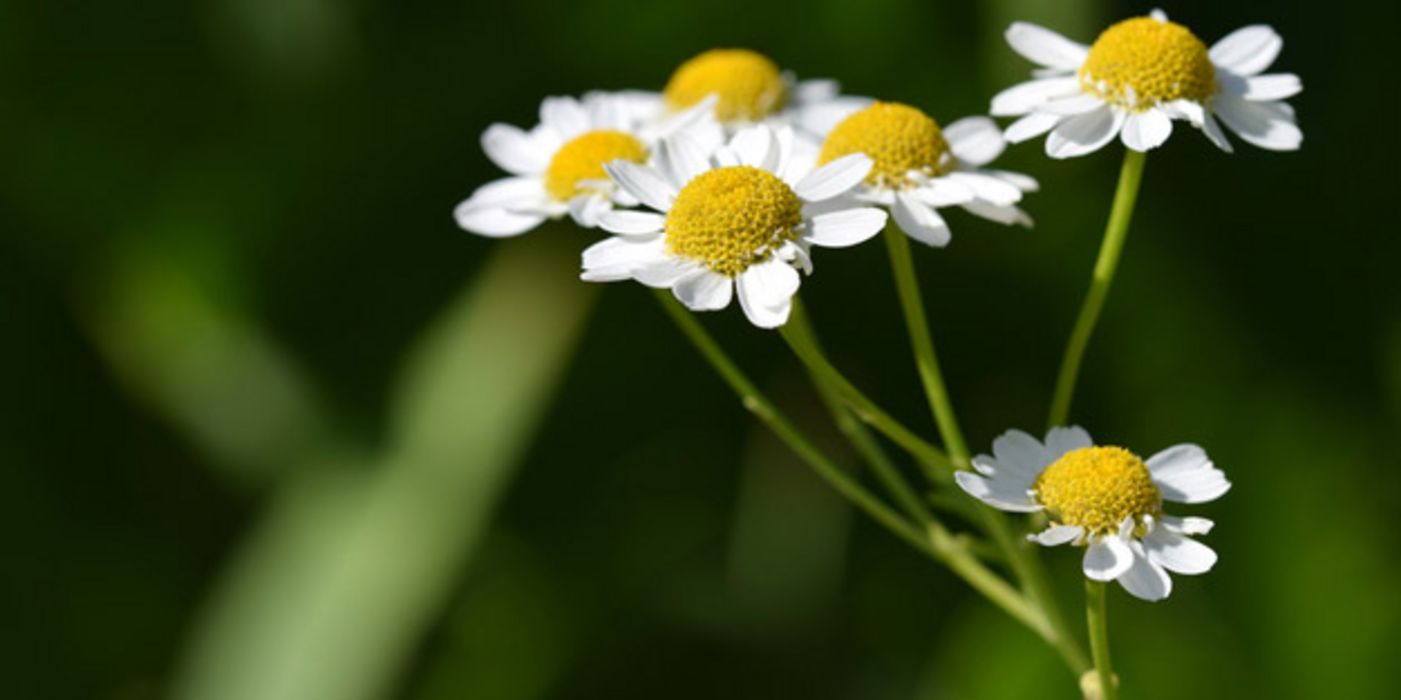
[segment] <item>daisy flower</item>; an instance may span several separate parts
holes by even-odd
[[[993,442],[993,456],[979,455],[971,462],[976,472],[957,472],[956,482],[971,495],[1000,510],[1016,512],[1046,511],[1052,521],[1049,528],[1028,538],[1048,547],[1070,543],[1086,547],[1082,566],[1085,576],[1098,581],[1117,580],[1130,594],[1151,602],[1168,597],[1172,586],[1167,571],[1183,574],[1203,574],[1216,563],[1216,552],[1188,536],[1208,533],[1214,523],[1200,517],[1175,517],[1162,512],[1163,501],[1190,504],[1212,501],[1227,492],[1231,486],[1222,471],[1216,469],[1202,448],[1188,443],[1170,447],[1144,460],[1122,447],[1094,446],[1089,435],[1079,427],[1051,428],[1043,444],[1023,431],[1009,430]]]
[[[822,165],[861,152],[873,159],[873,167],[854,194],[858,200],[880,204],[890,210],[898,226],[911,237],[932,246],[945,246],[950,240],[950,229],[936,209],[957,205],[978,216],[1006,224],[1032,225],[1031,218],[1016,206],[1024,193],[1038,189],[1034,178],[1012,172],[982,169],[1003,151],[1005,143],[997,126],[987,117],[963,118],[941,129],[934,119],[915,107],[897,103],[876,102],[868,106],[843,113],[825,109],[822,119],[838,119],[831,128],[810,118],[808,125],[827,134],[816,161]]]
[[[867,98],[841,96],[837,81],[822,79],[798,81],[792,72],[783,70],[767,56],[748,49],[729,48],[708,50],[682,63],[675,71],[661,93],[632,93],[634,105],[662,122],[675,119],[686,120],[690,111],[709,104],[714,117],[732,133],[744,127],[759,123],[798,126],[804,113],[810,110],[843,105],[859,107],[870,102]],[[800,132],[799,136],[816,140],[817,135]]]
[[[1172,132],[1172,120],[1186,120],[1227,153],[1233,150],[1217,119],[1246,141],[1264,149],[1282,151],[1298,149],[1303,138],[1291,107],[1282,101],[1302,91],[1300,79],[1294,74],[1262,74],[1282,49],[1282,38],[1267,25],[1252,25],[1233,32],[1209,48],[1188,29],[1171,21],[1158,9],[1148,17],[1131,18],[1109,27],[1088,47],[1039,26],[1018,22],[1009,27],[1005,36],[1014,50],[1044,68],[1034,72],[1037,79],[1008,88],[993,98],[991,113],[1000,116],[1026,115],[1007,128],[1005,137],[1014,144],[1047,133],[1046,153],[1056,159],[1092,153],[1118,136],[1127,148],[1144,152],[1163,144]]]
[[[728,143],[709,155],[684,133],[663,140],[655,168],[621,159],[605,166],[622,190],[654,211],[611,211],[600,216],[600,227],[616,235],[584,251],[582,280],[594,281],[634,280],[655,288],[669,288],[684,305],[695,311],[724,309],[736,295],[748,319],[759,328],[776,328],[787,322],[793,297],[801,284],[797,267],[811,273],[810,246],[847,247],[867,240],[885,227],[886,212],[840,199],[863,180],[871,167],[871,159],[856,153],[812,171],[809,160],[796,156],[792,129],[757,125],[738,132]]]
[[[455,208],[454,215],[459,227],[492,238],[512,236],[530,231],[547,219],[556,219],[568,214],[582,227],[595,227],[599,215],[617,205],[634,206],[638,203],[614,185],[602,167],[614,159],[643,164],[651,159],[654,143],[667,132],[645,127],[628,99],[621,95],[595,92],[579,100],[572,97],[547,97],[540,106],[540,124],[528,131],[504,124],[492,124],[482,135],[481,144],[487,156],[511,176],[485,184]],[[693,118],[670,126],[704,141],[710,141],[704,119]]]

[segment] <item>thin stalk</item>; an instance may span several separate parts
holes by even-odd
[[[967,467],[969,451],[962,435],[943,379],[921,296],[908,238],[899,228],[892,224],[887,227],[884,234],[898,293],[919,375],[936,423],[947,450],[958,467]]]
[[[906,235],[894,225],[884,231],[893,274],[915,360],[936,424],[953,463],[960,468],[969,468],[971,456],[955,415],[941,371],[921,295],[917,274]],[[1031,599],[1044,613],[1054,633],[1047,638],[1062,655],[1073,671],[1082,672],[1087,666],[1084,655],[1066,623],[1051,589],[1040,559],[1013,531],[1003,515],[989,508],[981,508],[978,515],[992,539],[1003,551],[1010,567],[1022,583]]]
[[[879,444],[875,437],[844,402],[838,390],[814,373],[808,372],[819,396],[827,407],[839,429],[847,438],[891,495],[914,521],[926,527],[935,520],[931,511]],[[804,314],[795,314],[790,317],[789,324],[794,326],[793,330],[803,334],[814,347],[821,351],[821,342]]]
[[[1084,355],[1110,288],[1122,251],[1139,190],[1146,158],[1144,153],[1126,149],[1109,218],[1093,272],[1090,286],[1075,323],[1059,370],[1048,419],[1048,427],[1064,425],[1068,418],[1077,379]]]
[[[1091,649],[1099,687],[1099,700],[1117,700],[1118,695],[1117,680],[1113,672],[1110,657],[1106,611],[1106,586],[1104,582],[1086,579],[1086,610]]]
[[[925,472],[926,476],[937,483],[950,483],[954,465],[949,456],[920,437],[897,421],[852,384],[826,357],[810,338],[799,330],[807,322],[802,320],[795,324],[793,319],[801,319],[805,311],[795,297],[789,323],[779,329],[781,335],[799,359],[818,380],[833,388],[858,417],[914,456]]]
[[[657,290],[656,295],[663,307],[686,337],[739,396],[744,406],[761,420],[821,477],[842,495],[892,533],[924,552],[933,554],[932,545],[920,528],[914,526],[849,476],[793,425],[746,376],[688,311],[665,290]]]
[[[935,520],[906,484],[899,499],[915,512],[921,533],[850,478],[780,413],[731,360],[692,315],[664,291],[658,291],[657,296],[663,307],[687,338],[740,397],[747,408],[762,420],[796,453],[843,495],[897,535],[936,560],[943,563],[996,605],[1049,641],[1057,634],[1044,615],[1013,587],[981,563],[960,538],[950,533]],[[870,459],[882,479],[903,479],[873,438],[859,422],[851,421],[860,437],[857,448]],[[846,408],[834,403],[845,412]]]

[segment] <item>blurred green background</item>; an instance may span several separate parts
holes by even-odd
[[[1038,21],[1085,42],[1110,21],[1150,9],[1137,3],[851,1],[639,3],[585,0],[566,4],[285,0],[54,2],[0,3],[0,389],[1,696],[15,698],[912,698],[1075,698],[1074,683],[1050,651],[930,562],[850,511],[745,413],[638,285],[589,286],[576,281],[577,253],[594,237],[562,223],[503,244],[457,231],[450,210],[478,184],[497,176],[476,142],[490,121],[532,125],[540,97],[603,88],[659,88],[678,62],[710,46],[752,46],[806,77],[837,76],[850,92],[915,103],[943,122],[985,111],[990,96],[1030,70],[999,38],[1012,19]],[[1401,246],[1388,231],[1398,153],[1377,48],[1395,42],[1396,8],[1293,2],[1179,3],[1164,8],[1210,42],[1247,23],[1270,22],[1287,40],[1276,69],[1300,74],[1301,153],[1221,152],[1186,127],[1150,159],[1125,262],[1086,364],[1075,416],[1097,436],[1147,453],[1181,440],[1203,443],[1236,485],[1224,500],[1191,511],[1215,518],[1220,565],[1156,605],[1111,593],[1114,652],[1127,698],[1369,698],[1387,696],[1401,619],[1396,437],[1401,408]],[[1070,162],[1048,161],[1037,143],[1013,147],[999,164],[1042,180],[1027,206],[1039,226],[1023,232],[953,213],[954,244],[917,253],[946,369],[969,439],[982,449],[1006,427],[1039,428],[1064,339],[1085,286],[1117,170],[1117,148]],[[837,362],[899,417],[931,434],[879,244],[821,256],[804,293]],[[703,319],[762,384],[814,431],[832,433],[777,335],[753,330],[735,308]],[[1063,597],[1080,619],[1075,552],[1049,554]]]

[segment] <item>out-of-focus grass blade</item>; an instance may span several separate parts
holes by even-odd
[[[187,252],[169,251],[158,242],[144,241],[118,250],[103,286],[91,290],[79,302],[90,332],[127,390],[175,423],[213,463],[245,481],[263,481],[323,450],[329,431],[313,393],[292,361],[200,276],[207,266]]]
[[[194,700],[354,699],[384,697],[417,639],[442,607],[457,571],[469,556],[514,465],[524,451],[594,300],[594,289],[577,283],[577,251],[538,236],[504,245],[469,292],[452,306],[413,355],[395,405],[391,441],[382,460],[342,496],[308,483],[316,474],[301,475],[238,559],[197,635],[174,696]]]

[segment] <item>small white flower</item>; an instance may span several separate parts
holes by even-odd
[[[860,108],[871,101],[867,98],[840,95],[837,81],[823,79],[798,81],[792,71],[783,71],[768,57],[749,49],[712,49],[691,58],[678,67],[661,93],[635,92],[630,94],[635,109],[652,115],[652,119],[661,124],[689,120],[691,111],[707,104],[711,107],[706,110],[732,134],[745,127],[760,123],[776,127],[794,126],[800,138],[816,141],[821,135],[802,131],[807,113],[832,108]]]
[[[800,286],[799,268],[811,273],[810,246],[847,247],[867,240],[883,228],[888,217],[879,209],[841,202],[840,197],[859,184],[871,168],[871,159],[857,153],[811,171],[811,158],[797,153],[792,129],[758,125],[739,131],[728,144],[710,154],[683,133],[662,141],[655,168],[625,161],[610,162],[606,170],[623,190],[656,212],[618,210],[601,215],[600,226],[617,236],[595,244],[584,252],[582,280],[594,281],[634,280],[655,288],[668,288],[692,311],[717,310],[727,307],[736,293],[748,320],[761,328],[775,328],[787,322],[792,298]]]
[[[1159,9],[1149,16],[1129,19],[1109,27],[1088,47],[1039,26],[1017,22],[1005,34],[1012,49],[1044,68],[1033,72],[1037,79],[1008,88],[993,98],[991,113],[1000,116],[1024,116],[1006,129],[1005,136],[1013,144],[1048,133],[1046,153],[1056,159],[1092,153],[1119,136],[1126,147],[1140,152],[1156,148],[1170,137],[1173,120],[1186,120],[1227,153],[1233,150],[1216,118],[1222,121],[1242,139],[1266,150],[1297,150],[1303,140],[1292,109],[1284,100],[1302,91],[1301,81],[1295,74],[1260,74],[1273,62],[1283,45],[1282,38],[1267,25],[1252,25],[1233,32],[1209,48],[1188,29],[1169,20]]]
[[[1028,538],[1048,547],[1070,543],[1086,546],[1082,569],[1087,577],[1101,581],[1117,580],[1131,595],[1150,601],[1164,599],[1172,590],[1167,570],[1180,574],[1203,574],[1218,560],[1213,550],[1187,536],[1208,533],[1214,523],[1200,517],[1176,517],[1162,513],[1163,501],[1190,504],[1209,502],[1226,493],[1231,485],[1199,446],[1184,443],[1162,450],[1145,461],[1121,447],[1095,446],[1082,427],[1051,428],[1044,444],[1022,431],[1009,430],[993,442],[993,456],[979,455],[972,462],[975,472],[957,472],[956,482],[971,495],[1000,510],[1016,512],[1047,511],[1052,526]]]
[[[876,102],[868,106],[844,111],[825,109],[820,116],[811,114],[807,126],[826,135],[817,162],[828,163],[852,153],[865,153],[875,162],[864,183],[853,194],[858,199],[888,207],[900,229],[915,239],[934,247],[948,244],[952,233],[937,209],[957,205],[974,214],[1004,224],[1032,225],[1031,218],[1017,206],[1024,193],[1038,189],[1035,179],[1018,173],[983,168],[1001,153],[1006,146],[998,127],[988,117],[966,117],[941,129],[934,119],[915,107],[897,103]]]
[[[615,159],[643,163],[653,159],[655,142],[667,132],[647,127],[626,96],[607,93],[592,93],[579,100],[572,97],[547,97],[540,106],[540,124],[528,132],[507,124],[493,124],[482,134],[482,146],[489,159],[512,175],[483,185],[455,208],[454,215],[460,227],[483,236],[502,237],[518,235],[539,226],[544,221],[569,214],[581,227],[596,227],[598,216],[617,205],[633,207],[637,204],[608,179],[602,165]],[[703,115],[693,115],[690,119],[670,126],[704,142],[719,141],[718,126]]]

